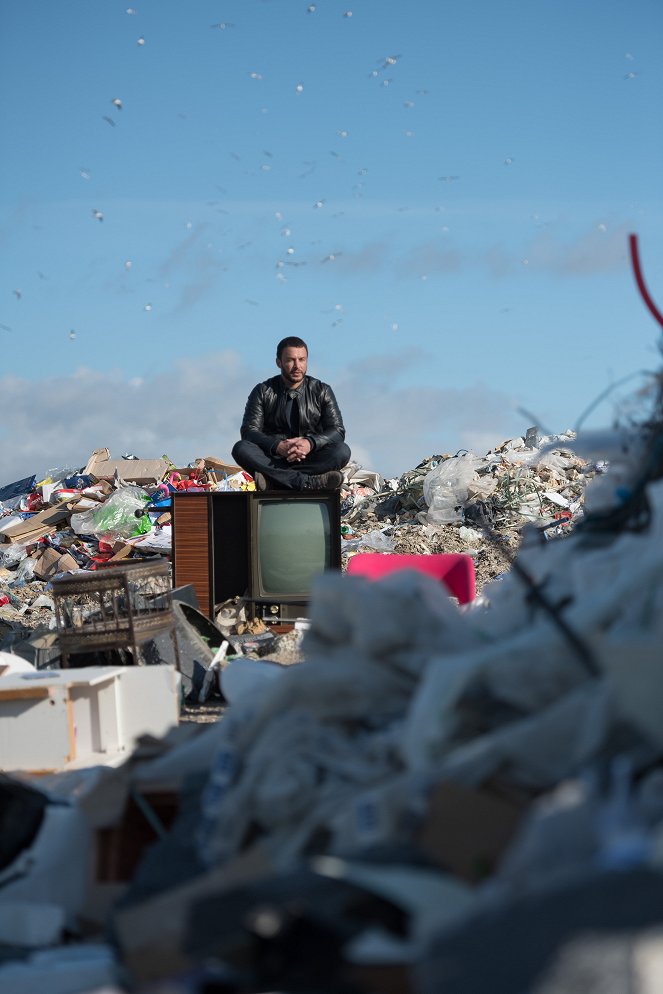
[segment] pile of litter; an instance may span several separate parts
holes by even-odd
[[[477,589],[508,569],[510,560],[520,544],[522,528],[531,523],[545,539],[569,533],[584,514],[584,494],[587,483],[608,468],[605,459],[583,460],[573,451],[574,433],[569,431],[562,435],[543,436],[533,427],[522,436],[504,442],[480,458],[471,452],[430,456],[399,478],[387,480],[353,465],[346,470],[347,484],[343,494],[343,549],[348,555],[360,549],[384,552],[411,553],[462,552],[474,556]]]
[[[111,460],[109,449],[95,449],[83,469],[52,470],[40,481],[34,476],[0,487],[0,650],[13,649],[42,630],[54,629],[53,602],[49,595],[51,581],[71,573],[117,567],[128,561],[171,557],[171,494],[184,491],[254,490],[254,482],[240,468],[211,457],[195,460],[185,469],[178,469],[165,457],[143,461],[128,455],[119,460]]]
[[[428,460],[395,486],[349,477],[345,519],[369,549],[376,533],[395,542],[411,527],[430,543],[435,529],[519,530],[524,518],[540,526],[524,530],[510,570],[483,586],[479,599],[461,609],[430,576],[405,570],[373,583],[360,576],[327,573],[316,580],[300,664],[279,667],[271,660],[233,658],[219,676],[228,705],[222,719],[210,726],[180,726],[159,739],[145,738],[124,765],[41,777],[6,777],[0,783],[0,984],[9,990],[171,992],[315,991],[319,994],[466,994],[487,988],[494,994],[658,989],[663,923],[663,661],[663,427],[659,424],[624,433],[509,448],[477,461],[469,454]],[[468,519],[473,503],[491,520]]]
[[[465,552],[474,558],[477,589],[508,570],[525,525],[531,524],[546,538],[570,533],[584,512],[585,485],[608,467],[605,460],[585,461],[572,452],[573,433],[542,437],[532,428],[522,436],[503,443],[480,458],[470,453],[431,456],[397,479],[387,479],[352,462],[345,470],[345,483],[341,493],[343,567],[357,550],[428,553]],[[53,627],[49,582],[69,572],[117,566],[127,560],[171,556],[170,504],[172,492],[255,489],[251,477],[240,468],[213,457],[198,458],[179,470],[166,458],[142,460],[127,456],[114,461],[108,449],[97,449],[81,469],[51,470],[42,481],[35,476],[0,487],[0,650],[10,649],[39,630]]]

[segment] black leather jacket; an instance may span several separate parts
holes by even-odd
[[[267,453],[272,452],[279,441],[290,437],[288,423],[285,410],[288,391],[281,374],[255,385],[248,398],[241,427],[241,439],[256,443]],[[345,431],[340,410],[332,389],[329,385],[313,377],[307,375],[298,390],[300,426],[300,435],[309,439],[316,450],[330,443],[344,441]]]

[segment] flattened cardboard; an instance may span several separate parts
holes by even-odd
[[[55,506],[47,508],[28,518],[10,527],[0,534],[0,539],[7,542],[16,542],[25,543],[31,539],[35,540],[46,535],[54,533],[57,529],[58,524],[68,518],[70,512],[65,508]]]
[[[113,554],[108,561],[108,563],[118,562],[132,555],[134,551],[134,545],[118,542],[113,545]]]
[[[213,456],[207,456],[202,459],[206,468],[221,474],[225,473],[230,476],[242,471],[242,467],[233,464],[227,463]]]

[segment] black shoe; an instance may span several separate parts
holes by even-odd
[[[257,491],[262,492],[269,490],[269,485],[267,479],[263,474],[259,472],[254,472],[253,477]]]
[[[305,484],[305,489],[332,491],[340,490],[344,480],[343,475],[340,471],[333,470],[322,474],[309,476]]]

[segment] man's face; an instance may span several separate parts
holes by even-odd
[[[281,375],[288,386],[292,388],[298,388],[303,381],[307,368],[307,349],[300,347],[286,347],[283,351],[280,359],[276,358],[276,363],[281,371]]]

